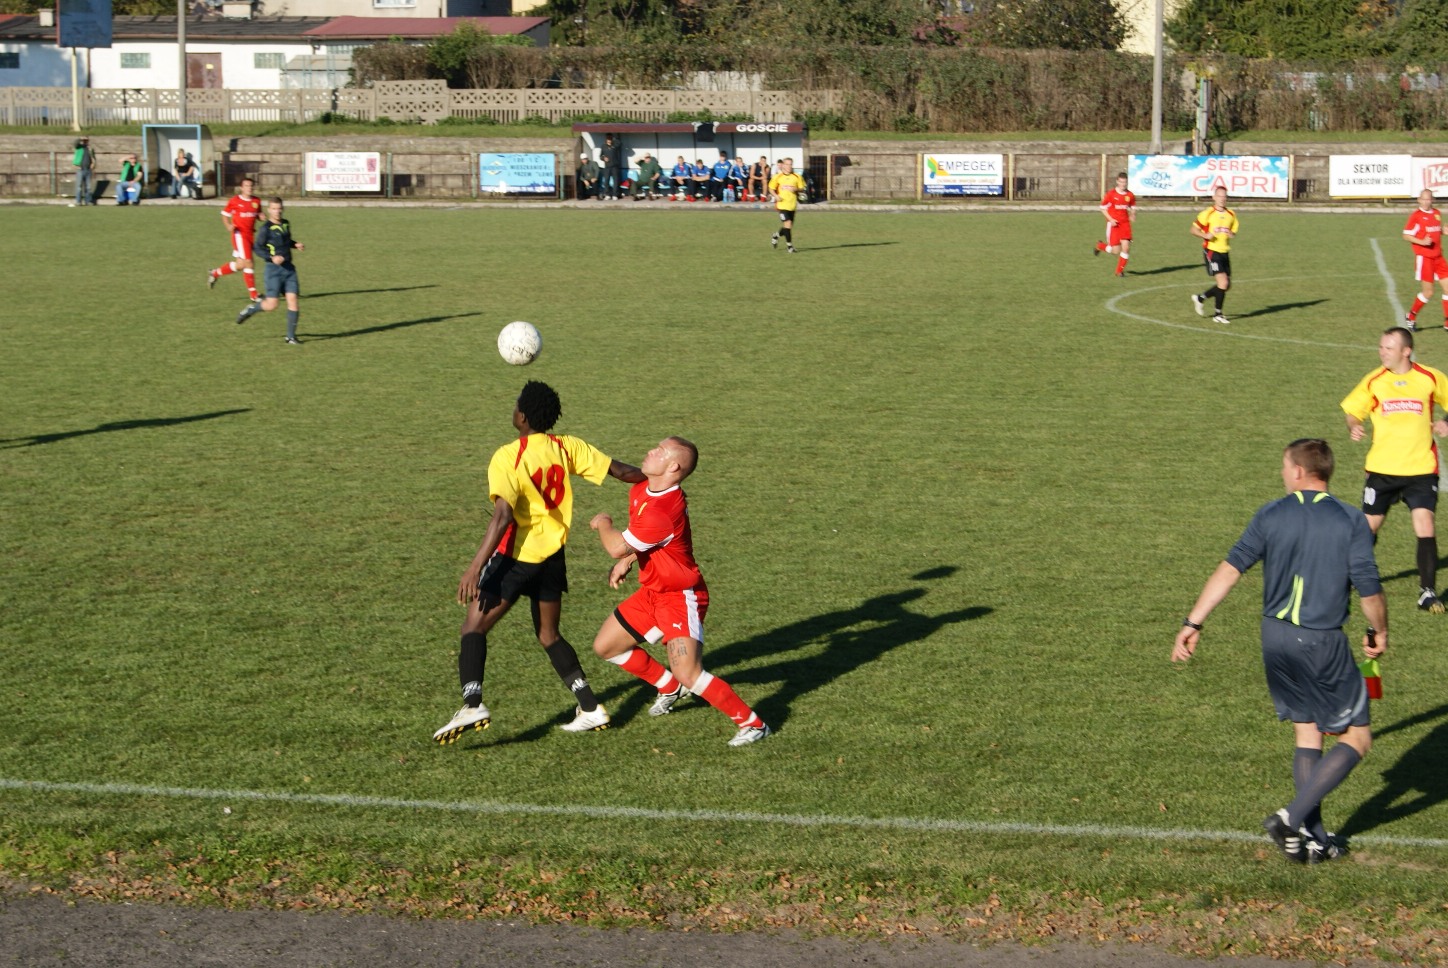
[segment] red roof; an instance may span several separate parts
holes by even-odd
[[[391,37],[416,38],[441,36],[452,32],[462,23],[472,23],[496,35],[520,35],[549,22],[547,17],[454,17],[432,18],[342,16],[331,19],[327,24],[305,31],[305,36],[337,38],[384,39]]]

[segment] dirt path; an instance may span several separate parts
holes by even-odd
[[[888,968],[1184,968],[1207,963],[1143,948],[1071,946],[1032,949],[1008,942],[985,948],[936,939],[899,939],[880,942],[806,937],[796,932],[733,934],[628,930],[611,931],[569,926],[535,926],[517,922],[412,921],[371,915],[308,914],[268,911],[229,911],[140,904],[69,901],[52,895],[0,893],[0,965],[99,968],[321,968],[325,966],[436,968],[467,965],[494,968],[656,968],[837,968],[842,965]],[[1310,963],[1254,959],[1215,961],[1236,968],[1306,968]]]

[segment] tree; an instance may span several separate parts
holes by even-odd
[[[979,40],[992,46],[1023,49],[1117,50],[1126,35],[1127,25],[1113,0],[987,0],[976,4],[976,11],[982,22],[974,34]]]
[[[1256,58],[1342,60],[1383,53],[1384,27],[1392,14],[1393,3],[1380,0],[1193,0],[1189,0],[1166,25],[1166,33],[1178,50],[1188,53],[1224,53]]]
[[[1448,61],[1448,0],[1407,0],[1389,33],[1390,52],[1408,64],[1422,67],[1430,63]]]

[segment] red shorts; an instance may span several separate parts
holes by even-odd
[[[703,622],[708,606],[708,593],[705,587],[680,591],[658,592],[642,587],[618,606],[614,613],[625,629],[639,642],[655,643],[686,637],[703,643]]]
[[[1108,227],[1107,242],[1107,247],[1116,247],[1121,241],[1132,241],[1132,231],[1131,222],[1110,222]]]
[[[234,249],[232,257],[242,260],[248,260],[252,258],[252,250],[253,236],[233,228],[232,235]]]
[[[1416,257],[1416,277],[1417,281],[1431,282],[1448,279],[1448,262],[1441,253],[1431,256],[1424,256],[1420,255]]]

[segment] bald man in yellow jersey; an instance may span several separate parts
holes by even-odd
[[[1365,436],[1364,418],[1372,417],[1373,440],[1365,462],[1366,478],[1362,507],[1374,536],[1378,533],[1390,506],[1400,500],[1410,509],[1417,545],[1416,558],[1420,581],[1418,608],[1437,615],[1446,611],[1436,592],[1437,549],[1435,519],[1439,474],[1437,447],[1432,435],[1448,436],[1448,420],[1433,417],[1435,403],[1440,411],[1448,410],[1448,379],[1443,372],[1412,361],[1414,334],[1404,327],[1393,327],[1383,332],[1377,349],[1382,366],[1367,374],[1341,403],[1351,438],[1357,442]]]
[[[768,183],[768,190],[776,199],[776,208],[780,222],[780,228],[772,235],[771,246],[776,248],[781,237],[785,240],[789,254],[797,251],[792,243],[792,227],[797,214],[800,195],[805,192],[806,183],[804,178],[793,171],[792,158],[783,158],[779,162],[775,173]]]
[[[534,633],[563,683],[574,694],[577,704],[575,719],[561,728],[573,732],[605,729],[611,718],[593,694],[574,649],[560,631],[561,599],[568,586],[564,551],[571,527],[573,495],[571,475],[600,485],[607,475],[632,484],[646,480],[639,468],[612,460],[578,437],[550,433],[562,410],[558,395],[546,382],[527,381],[515,403],[511,423],[521,436],[496,450],[488,466],[488,486],[493,511],[480,548],[458,583],[457,601],[469,607],[462,626],[458,670],[465,706],[432,736],[440,744],[452,743],[466,731],[486,729],[491,713],[482,701],[482,685],[487,652],[487,634],[520,596],[530,597]]]
[[[1205,316],[1204,302],[1210,297],[1214,300],[1215,310],[1212,318],[1214,322],[1225,325],[1230,322],[1223,311],[1224,297],[1230,286],[1230,246],[1239,229],[1237,215],[1226,205],[1228,193],[1225,187],[1217,187],[1213,193],[1213,205],[1198,214],[1191,227],[1191,234],[1204,240],[1204,259],[1207,273],[1214,278],[1214,285],[1203,293],[1192,295],[1194,309],[1199,316]]]

